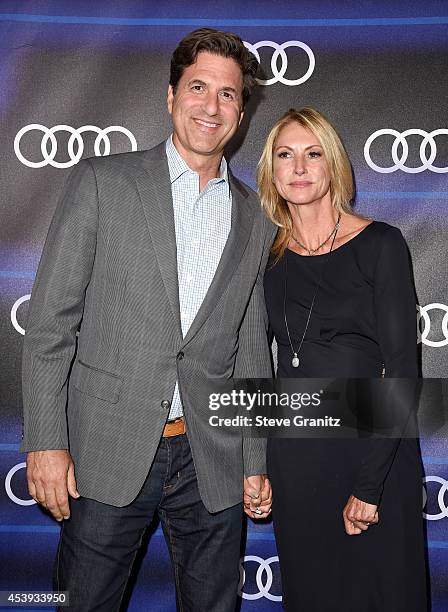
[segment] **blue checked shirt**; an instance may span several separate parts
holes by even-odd
[[[177,263],[181,326],[184,338],[188,331],[201,305],[214,276],[230,231],[231,223],[232,195],[229,184],[226,159],[222,159],[220,167],[220,177],[210,180],[201,193],[199,175],[190,168],[175,148],[171,136],[166,142],[166,149],[172,192],[177,252]],[[168,418],[170,420],[180,417],[183,413],[178,384],[176,383],[173,395],[171,408]]]

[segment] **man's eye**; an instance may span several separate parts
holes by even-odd
[[[203,90],[203,86],[201,85],[193,85],[192,88],[192,90],[197,91],[201,91]]]
[[[229,100],[233,100],[234,98],[233,94],[227,91],[223,91],[221,95],[226,99]]]

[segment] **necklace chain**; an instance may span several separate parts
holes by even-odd
[[[311,256],[315,255],[332,237],[332,236],[336,234],[339,228],[341,215],[339,213],[337,221],[332,231],[328,237],[315,249],[310,249],[304,245],[292,234],[292,239],[303,249]]]
[[[321,272],[317,283],[309,310],[305,327],[298,347],[296,351],[294,349],[287,320],[286,308],[287,300],[287,278],[288,274],[287,259],[287,255],[285,252],[285,270],[284,293],[284,317],[285,325],[290,346],[293,354],[291,365],[296,369],[300,364],[300,360],[298,356],[305,338],[314,306],[318,291],[321,285],[323,274],[328,257],[325,258],[321,266]],[[340,213],[337,222],[332,232],[325,242],[320,245],[314,252],[318,251],[333,235],[333,238],[328,255],[332,252],[334,244],[340,223]],[[310,257],[313,253],[305,247],[301,247],[310,252]],[[293,237],[296,242],[298,241]]]

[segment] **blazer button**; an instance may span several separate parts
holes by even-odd
[[[177,359],[180,360],[182,360],[184,358],[184,354],[181,350],[177,355]]]
[[[168,400],[163,400],[161,403],[161,407],[165,409],[169,409],[171,406],[171,402]]]

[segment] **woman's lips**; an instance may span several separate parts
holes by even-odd
[[[294,187],[306,187],[312,185],[312,182],[306,181],[296,181],[289,183],[289,186]]]

